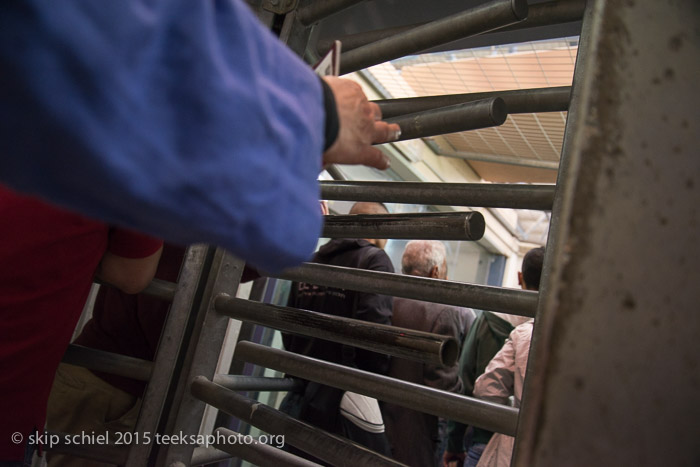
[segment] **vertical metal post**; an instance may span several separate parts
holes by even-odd
[[[192,308],[197,304],[197,292],[200,287],[200,281],[205,271],[208,246],[204,245],[195,245],[188,248],[185,256],[184,265],[178,279],[177,289],[162,334],[161,340],[155,356],[153,369],[150,380],[143,398],[141,410],[135,429],[135,433],[148,433],[153,436],[157,431],[158,423],[161,416],[170,384],[175,374],[176,362]],[[125,467],[141,467],[146,465],[153,444],[139,443],[131,446]]]
[[[632,2],[620,0],[590,1],[585,17],[563,152],[540,300],[513,461],[513,466],[585,466],[594,461],[603,465],[699,465],[698,424],[700,408],[691,401],[697,400],[700,371],[696,340],[700,324],[697,265],[700,261],[700,223],[697,200],[700,175],[697,78],[700,43],[697,27],[700,5],[692,0],[673,2]]]
[[[215,252],[209,276],[183,367],[174,395],[173,410],[168,414],[164,432],[168,434],[198,435],[205,404],[193,397],[188,390],[193,378],[201,375],[210,378],[214,376],[219,355],[226,334],[229,318],[216,312],[213,305],[213,298],[221,293],[235,294],[245,263],[219,247]],[[191,443],[156,445],[158,451],[154,465],[189,465],[195,445]]]

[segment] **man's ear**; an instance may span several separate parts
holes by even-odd
[[[429,277],[432,278],[439,278],[440,273],[439,269],[440,268],[436,265],[432,267]]]
[[[521,271],[519,271],[518,274],[518,282],[522,289],[526,289],[527,288],[523,278],[523,276]]]

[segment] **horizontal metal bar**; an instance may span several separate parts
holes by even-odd
[[[370,66],[464,38],[479,34],[523,20],[527,15],[528,9],[527,0],[495,0],[457,14],[446,17],[361,47],[349,51],[341,55],[341,74],[359,70]]]
[[[222,374],[215,374],[213,382],[234,391],[290,391],[300,388],[302,384],[299,380],[290,378],[254,377],[236,375]]]
[[[118,445],[112,444],[115,440],[110,438],[108,444],[105,435],[94,435],[90,433],[71,434],[60,432],[48,431],[46,434],[47,440],[42,446],[42,448],[53,453],[59,454],[63,454],[110,464],[123,465],[126,461],[130,447],[127,445]]]
[[[189,465],[191,467],[199,467],[197,466],[207,465],[225,460],[231,459],[233,456],[227,452],[215,448],[195,447],[193,451],[192,459]]]
[[[419,239],[476,241],[482,238],[485,231],[485,220],[480,212],[464,212],[438,213],[368,215],[331,215],[325,217],[322,237],[329,238],[359,238],[382,239]]]
[[[365,0],[324,0],[322,1],[316,1],[312,2],[306,6],[297,10],[296,15],[297,20],[304,26],[308,26]]]
[[[403,115],[435,109],[462,103],[472,102],[492,98],[501,98],[505,103],[508,114],[568,111],[571,86],[562,86],[560,87],[536,88],[516,90],[442,95],[378,100],[373,101],[381,108],[383,119],[391,119]]]
[[[235,319],[251,322],[283,331],[332,341],[390,355],[442,366],[453,366],[458,358],[459,343],[452,337],[379,324],[317,312],[273,305],[235,298],[221,294],[214,301],[216,310]]]
[[[383,466],[400,466],[401,464],[361,446],[300,421],[255,400],[247,398],[209,381],[204,376],[198,376],[192,381],[191,390],[193,396],[272,435],[284,435],[286,443],[312,455],[335,466],[344,467],[354,467],[362,465]]]
[[[62,362],[87,368],[88,369],[111,374],[130,378],[141,381],[149,381],[153,367],[153,362],[145,360],[77,345],[70,343],[63,357]]]
[[[146,295],[162,299],[166,301],[172,302],[174,298],[175,293],[177,289],[177,284],[172,282],[154,278],[148,286],[140,293]]]
[[[264,443],[258,442],[251,443],[251,437],[246,437],[236,432],[223,428],[217,428],[214,432],[215,441],[214,446],[236,457],[249,462],[254,465],[278,465],[294,467],[321,467],[316,463]]]
[[[438,183],[416,182],[379,182],[357,181],[321,181],[321,198],[328,200],[356,201],[455,206],[502,208],[544,210],[552,210],[555,190],[555,185],[503,184],[475,183]]]
[[[389,123],[394,123],[399,125],[401,129],[400,141],[471,130],[502,125],[507,117],[506,105],[503,99],[497,97],[441,107],[385,119]]]
[[[334,387],[359,393],[407,408],[482,428],[488,430],[514,436],[517,427],[518,409],[411,383],[364,371],[249,342],[243,341],[237,345],[235,358],[267,368],[278,370],[307,380],[314,381]]]
[[[391,273],[309,263],[304,263],[302,266],[286,270],[274,277],[295,281],[372,293],[376,293],[446,304],[507,313],[531,317],[535,316],[538,300],[538,293],[533,291],[503,288],[397,274]]]
[[[546,2],[529,5],[526,19],[511,25],[485,32],[483,35],[550,25],[582,20],[586,0],[556,0],[554,1]],[[429,24],[427,22],[374,30],[319,40],[317,44],[317,50],[320,55],[325,54],[330,48],[335,40],[341,40],[343,51],[349,51],[368,44]]]

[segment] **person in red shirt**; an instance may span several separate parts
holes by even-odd
[[[66,349],[82,310],[94,277],[113,284],[127,293],[137,293],[148,285],[155,272],[162,247],[162,241],[145,235],[94,221],[31,197],[21,195],[0,186],[0,305],[0,433],[0,466],[17,465],[30,461],[32,447],[27,442],[35,430],[43,430],[47,401],[56,369]]]

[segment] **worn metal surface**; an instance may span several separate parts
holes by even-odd
[[[354,467],[363,465],[380,466],[399,466],[403,465],[366,448],[297,420],[264,404],[237,394],[202,377],[196,377],[191,386],[192,393],[195,397],[259,428],[265,432],[274,435],[285,435],[285,443],[307,452],[331,465],[342,467]]]
[[[222,461],[231,459],[232,455],[221,450],[209,447],[195,447],[189,467],[194,467],[211,464]]]
[[[140,294],[146,295],[161,299],[167,301],[171,302],[174,298],[177,288],[177,284],[167,281],[155,278],[154,278],[148,286]]]
[[[692,0],[667,2],[591,0],[584,23],[562,158],[560,197],[555,202],[545,272],[517,438],[514,466],[622,466],[700,466],[700,444],[698,440],[700,365],[697,337],[700,330],[699,295],[700,233],[699,206],[700,168],[698,127],[700,35],[699,31],[700,3]]]
[[[502,125],[507,117],[506,103],[499,97],[484,99],[440,107],[409,114],[396,116],[392,118],[384,118],[389,123],[398,124],[401,129],[400,141],[439,135]]]
[[[237,458],[247,461],[255,465],[280,465],[292,467],[320,467],[320,465],[259,441],[254,443],[247,442],[251,437],[246,437],[236,432],[223,428],[219,428],[213,433],[217,440],[213,445]],[[219,442],[219,439],[225,439],[227,442]]]
[[[468,241],[481,240],[485,231],[485,221],[482,214],[478,212],[449,212],[451,213],[387,214],[377,214],[335,215],[325,216],[322,237],[331,238],[407,239],[455,240]]]
[[[552,210],[555,189],[553,185],[507,184],[455,183],[401,182],[334,181],[321,181],[321,199],[331,200],[358,201],[457,206],[478,207],[497,207],[519,209]]]
[[[213,382],[234,391],[289,391],[301,388],[302,384],[299,380],[288,378],[256,377],[237,375],[216,374],[213,379]]]
[[[62,362],[87,368],[88,369],[126,377],[142,381],[148,381],[150,377],[153,367],[153,362],[141,359],[73,344],[70,344],[67,349],[63,357]]]
[[[309,263],[304,263],[301,267],[286,270],[274,277],[290,280],[372,293],[376,293],[446,304],[534,317],[537,309],[538,292],[503,288],[389,273]]]
[[[459,347],[457,340],[450,336],[446,336],[348,318],[312,311],[253,302],[220,294],[215,300],[215,310],[233,318],[258,324],[282,331],[331,341],[360,348],[435,365],[448,366],[454,365],[458,357]]]
[[[201,375],[211,378],[214,376],[220,353],[226,335],[229,318],[214,311],[213,298],[222,293],[235,294],[245,263],[221,248],[216,248],[207,284],[202,297],[201,304],[183,364],[183,371],[178,379],[174,395],[173,408],[167,417],[164,432],[170,434],[197,435],[200,427],[205,405],[191,395],[189,386],[195,377]],[[185,443],[158,446],[159,450],[155,464],[165,466],[180,462],[186,465],[191,460],[194,444]],[[233,323],[238,326],[229,337],[235,339],[241,322]]]
[[[305,379],[322,383],[330,386],[363,394],[404,407],[493,431],[510,435],[515,435],[518,413],[516,408],[492,403],[461,395],[395,379],[364,371],[249,342],[239,342],[235,358],[268,368],[275,369]]]
[[[529,5],[526,19],[515,24],[484,33],[482,36],[495,33],[555,25],[568,22],[580,21],[586,4],[586,0],[555,0],[547,2],[538,3]],[[323,38],[317,41],[317,50],[319,54],[325,53],[336,39],[342,42],[344,51],[348,51],[404,32],[426,24],[425,22],[415,24],[405,25],[367,31],[330,38]],[[456,47],[456,49],[463,49],[466,47]],[[514,39],[511,43],[518,42]]]
[[[571,87],[567,86],[560,87],[538,88],[514,90],[441,95],[420,97],[373,100],[380,108],[385,119],[390,119],[398,116],[462,103],[471,102],[494,98],[499,98],[503,100],[508,114],[523,113],[550,112],[567,111],[568,109]]]
[[[135,429],[135,433],[148,433],[155,434],[158,429],[158,423],[164,407],[166,398],[172,379],[176,374],[176,364],[190,314],[192,308],[198,304],[197,294],[204,271],[208,247],[204,245],[194,245],[187,249],[183,267],[178,278],[178,288],[164,326],[161,339],[154,360],[154,365],[150,380],[143,398],[138,420]],[[126,463],[126,467],[141,467],[148,464],[147,460],[154,444],[144,443],[138,443],[131,447]]]
[[[422,51],[438,45],[447,43],[462,38],[481,33],[523,20],[527,16],[528,6],[526,0],[494,0],[454,15],[425,24],[397,34],[367,45],[356,48],[341,55],[341,75],[396,58]]]

